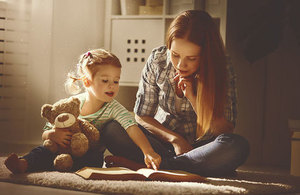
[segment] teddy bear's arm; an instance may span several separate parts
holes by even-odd
[[[98,130],[93,125],[87,121],[83,119],[79,119],[79,124],[81,128],[83,133],[84,133],[89,141],[91,147],[92,147],[99,144],[100,134]]]

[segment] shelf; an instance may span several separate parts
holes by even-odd
[[[112,14],[111,19],[160,19],[164,16],[160,15],[113,15]]]
[[[165,19],[163,18],[167,19],[171,19],[175,18],[176,15],[113,15],[112,14],[111,19]]]

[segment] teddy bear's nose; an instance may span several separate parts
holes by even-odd
[[[68,120],[69,118],[70,117],[66,114],[64,115],[62,115],[58,116],[57,120],[59,121],[57,122],[63,122]]]

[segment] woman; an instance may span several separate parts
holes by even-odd
[[[160,169],[179,169],[207,176],[219,176],[233,173],[236,168],[246,161],[249,151],[249,144],[245,138],[233,133],[236,117],[236,96],[235,83],[232,68],[227,65],[223,42],[213,20],[206,12],[197,10],[188,10],[177,16],[169,27],[166,38],[166,45],[153,50],[143,70],[134,110],[137,122],[146,134],[155,151],[161,155]],[[120,131],[116,123],[109,123],[106,128],[111,131],[105,131],[104,136],[112,143],[112,139],[119,143],[119,148],[107,146],[113,154],[125,157],[138,162],[142,162],[141,153],[134,144],[129,143],[129,139],[124,136],[116,138],[114,132]]]

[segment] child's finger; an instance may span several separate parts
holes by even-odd
[[[151,161],[152,168],[155,170],[158,170],[157,166],[154,161]]]
[[[146,164],[147,168],[151,168],[151,165],[148,161]]]

